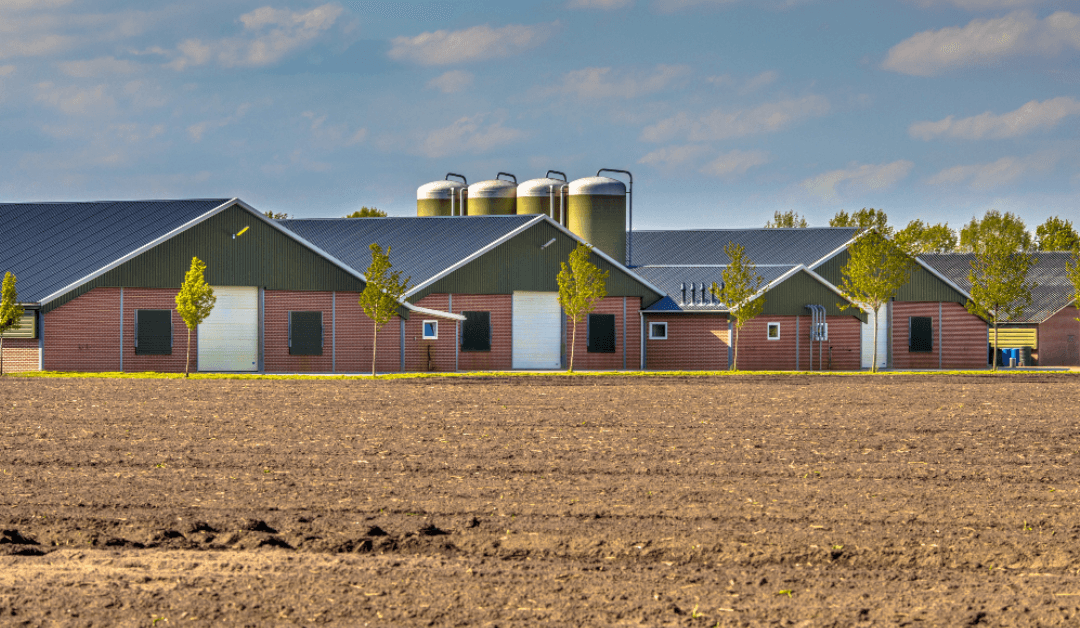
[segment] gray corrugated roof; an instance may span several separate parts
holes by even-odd
[[[0,204],[0,274],[9,271],[16,275],[19,300],[25,303],[34,303],[79,280],[194,219],[228,202],[231,199],[194,199],[188,200],[116,201]]]
[[[1075,299],[1075,289],[1066,274],[1065,264],[1072,261],[1072,253],[1062,252],[1038,252],[1034,254],[1038,261],[1029,274],[1029,279],[1036,283],[1037,287],[1032,290],[1032,305],[1026,308],[1020,317],[1009,321],[1013,323],[1041,323]],[[948,254],[927,254],[919,256],[920,260],[933,268],[970,293],[971,283],[968,278],[974,253],[950,253]]]
[[[391,247],[390,259],[394,269],[403,273],[403,277],[411,277],[411,285],[416,286],[535,219],[537,215],[509,215],[502,216],[412,217],[314,219],[295,219],[278,221],[278,223],[348,265],[359,273],[365,273],[371,262],[370,243],[377,243],[384,249]]]
[[[729,260],[723,249],[730,241],[745,247],[748,258],[757,265],[784,264],[792,265],[803,264],[808,266],[846,244],[858,233],[856,228],[795,228],[785,229],[689,230],[685,231],[633,231],[632,260],[634,266],[727,264]]]
[[[713,282],[721,283],[724,266],[681,265],[635,267],[634,271],[649,282],[665,291],[668,297],[650,306],[646,311],[726,311],[726,305],[712,298],[707,291]],[[783,275],[796,265],[775,265],[757,266],[757,273],[764,278],[763,286]],[[686,287],[686,296],[684,301],[681,290],[684,283]],[[701,287],[703,283],[705,287],[704,300]],[[691,286],[696,286],[696,291],[692,291]]]

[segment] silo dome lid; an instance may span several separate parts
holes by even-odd
[[[470,199],[479,198],[512,198],[516,196],[516,192],[517,186],[512,182],[497,179],[478,182],[468,187],[468,195]]]
[[[451,198],[451,194],[456,193],[457,190],[467,187],[463,183],[456,181],[442,180],[429,183],[419,187],[417,191],[417,200],[425,200],[434,199],[443,200]]]
[[[622,196],[626,194],[626,188],[625,184],[618,180],[606,177],[586,177],[574,181],[570,183],[569,192],[572,195],[603,195]]]
[[[549,197],[549,188],[554,188],[554,193],[558,195],[561,186],[566,185],[566,182],[558,179],[548,178],[538,178],[522,182],[517,188],[517,197]]]

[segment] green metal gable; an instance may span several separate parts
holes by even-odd
[[[771,289],[766,293],[763,314],[776,315],[808,315],[805,305],[812,304],[824,306],[829,316],[854,316],[865,323],[867,317],[854,306],[842,311],[838,304],[847,303],[843,298],[804,270],[801,270]]]
[[[917,266],[908,283],[902,286],[897,292],[896,301],[905,302],[954,302],[963,304],[967,302],[967,298],[932,273],[921,266]],[[842,268],[848,261],[850,256],[849,251],[845,250],[813,270],[835,286],[840,286],[843,280]]]
[[[179,288],[194,256],[207,263],[206,280],[212,286],[257,286],[275,290],[320,291],[363,291],[364,282],[299,242],[237,205],[233,205],[78,287],[43,305],[42,311],[50,311],[97,287]],[[249,226],[247,231],[234,239],[232,235]]]
[[[548,222],[540,222],[410,296],[410,301],[415,302],[430,294],[511,294],[516,291],[558,292],[557,276],[561,262],[566,262],[578,242]],[[606,288],[608,296],[642,297],[642,307],[647,307],[663,297],[620,268],[593,254],[591,260],[599,269],[609,271]],[[545,247],[553,238],[554,242]]]

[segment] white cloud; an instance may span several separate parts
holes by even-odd
[[[899,43],[890,50],[882,68],[910,75],[933,76],[954,68],[995,63],[1011,56],[1032,55],[1051,57],[1068,50],[1080,50],[1080,16],[1061,10],[1039,21],[1031,12],[1019,11],[1000,18],[974,20],[964,27],[950,27],[935,31],[925,31]]]
[[[671,13],[691,8],[724,6],[737,3],[741,0],[654,0],[653,5],[654,9],[662,13]]]
[[[703,167],[700,172],[714,176],[727,178],[745,174],[751,168],[763,165],[769,162],[769,153],[763,150],[743,151],[737,149],[721,155]]]
[[[967,10],[975,11],[1001,9],[1016,9],[1044,4],[1047,0],[911,0],[916,4],[924,8],[944,5],[948,5]]]
[[[1007,156],[993,162],[957,166],[945,169],[927,179],[927,183],[933,185],[954,185],[967,183],[973,190],[983,190],[1015,182],[1028,173],[1050,170],[1056,165],[1060,155],[1046,153],[1039,153],[1022,158]]]
[[[456,63],[511,56],[539,45],[552,36],[559,26],[557,21],[549,24],[525,25],[509,25],[498,28],[483,25],[457,31],[442,30],[423,33],[414,37],[399,36],[393,39],[389,55],[392,59],[427,65],[447,65]]]
[[[66,75],[79,78],[93,78],[105,75],[126,74],[134,73],[140,66],[130,61],[117,59],[111,56],[64,62],[58,64],[59,69]]]
[[[502,116],[490,121],[491,116],[486,114],[478,114],[473,116],[460,118],[450,126],[430,132],[422,141],[419,150],[425,156],[434,158],[467,152],[476,154],[483,153],[502,146],[516,142],[525,136],[525,132],[503,126]]]
[[[659,64],[650,73],[630,72],[613,72],[611,67],[595,67],[572,71],[564,75],[561,84],[547,91],[566,94],[582,99],[589,100],[612,98],[620,98],[627,99],[661,91],[687,77],[691,72],[688,66]]]
[[[700,144],[665,147],[652,151],[641,158],[638,163],[662,167],[675,167],[698,161],[712,150],[707,146]]]
[[[0,77],[5,76],[11,75],[15,70],[15,66],[9,64],[0,66]]]
[[[305,12],[296,12],[268,7],[262,7],[240,16],[244,29],[243,35],[211,41],[188,39],[178,45],[176,57],[167,65],[177,70],[182,70],[188,67],[202,65],[214,60],[224,67],[258,67],[274,64],[293,52],[310,44],[332,26],[343,11],[341,6],[326,4]]]
[[[53,8],[70,4],[74,0],[0,0],[0,11],[15,11],[29,9],[36,9]]]
[[[759,74],[748,81],[740,91],[744,94],[750,93],[760,88],[771,84],[777,80],[779,76],[778,72],[774,71],[767,71]]]
[[[64,113],[72,115],[84,115],[112,111],[115,107],[115,99],[107,93],[105,85],[100,85],[90,88],[81,88],[73,86],[59,87],[50,82],[42,82],[35,85],[37,92],[35,100],[60,110]]]
[[[140,11],[128,11],[112,13],[80,14],[65,10],[47,11],[64,3],[45,2],[31,6],[19,3],[25,12],[6,10],[0,3],[0,9],[3,13],[0,22],[0,58],[48,56],[89,44],[117,41],[143,33],[158,18],[153,14]]]
[[[472,85],[474,78],[473,74],[460,70],[450,70],[431,80],[427,83],[427,87],[438,90],[446,94],[459,92]]]
[[[640,136],[643,141],[664,142],[684,132],[690,141],[714,141],[762,133],[779,131],[798,121],[827,114],[830,109],[830,103],[824,96],[812,95],[796,99],[788,99],[773,103],[767,103],[753,108],[731,111],[717,108],[695,119],[683,112],[645,128]]]
[[[874,165],[868,164],[852,164],[849,168],[835,170],[804,180],[801,185],[810,192],[826,200],[831,200],[839,197],[842,191],[882,190],[891,187],[908,176],[913,166],[912,161],[900,160],[891,163]]]
[[[328,118],[327,114],[319,115],[312,111],[306,111],[301,114],[304,118],[311,120],[310,129],[315,139],[319,141],[321,145],[329,147],[346,146],[352,146],[364,141],[367,137],[368,131],[366,127],[359,128],[354,130],[345,124],[333,125],[324,124]]]
[[[929,140],[942,136],[955,138],[976,140],[985,138],[996,139],[1018,137],[1037,130],[1048,129],[1053,127],[1066,117],[1080,114],[1080,102],[1070,97],[1058,97],[1041,103],[1033,100],[1014,111],[999,115],[986,112],[976,116],[956,120],[951,116],[936,122],[928,121],[916,122],[909,127],[909,134],[913,137],[924,140]]]
[[[193,142],[200,142],[207,130],[222,128],[237,121],[245,116],[251,108],[251,103],[243,103],[237,107],[234,113],[224,118],[199,122],[188,126],[187,131],[189,136]]]
[[[566,7],[570,9],[590,9],[613,10],[629,7],[634,4],[634,0],[570,0]]]

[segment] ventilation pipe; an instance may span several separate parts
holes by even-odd
[[[466,189],[468,185],[466,177],[463,175],[455,173],[447,173],[443,180],[450,180],[450,177],[455,177],[460,178],[462,182],[465,185]],[[450,199],[450,216],[452,217],[455,215],[454,210],[455,212],[454,206],[455,194],[451,190]],[[460,214],[460,207],[459,212]]]
[[[554,178],[550,175],[555,174],[560,175],[564,185],[559,186],[560,204],[559,223],[562,224],[563,207],[564,201],[564,191],[568,186],[568,180],[567,175],[563,172],[555,170],[548,170],[544,178]],[[549,201],[550,205],[549,214],[552,219],[555,220],[554,195],[555,186],[549,186]]]
[[[633,176],[628,170],[611,169],[603,168],[598,171],[596,176],[600,176],[604,172],[619,173],[627,175],[629,179],[628,193],[629,199],[629,226],[627,240],[626,263],[626,267],[632,267],[632,201]]]

